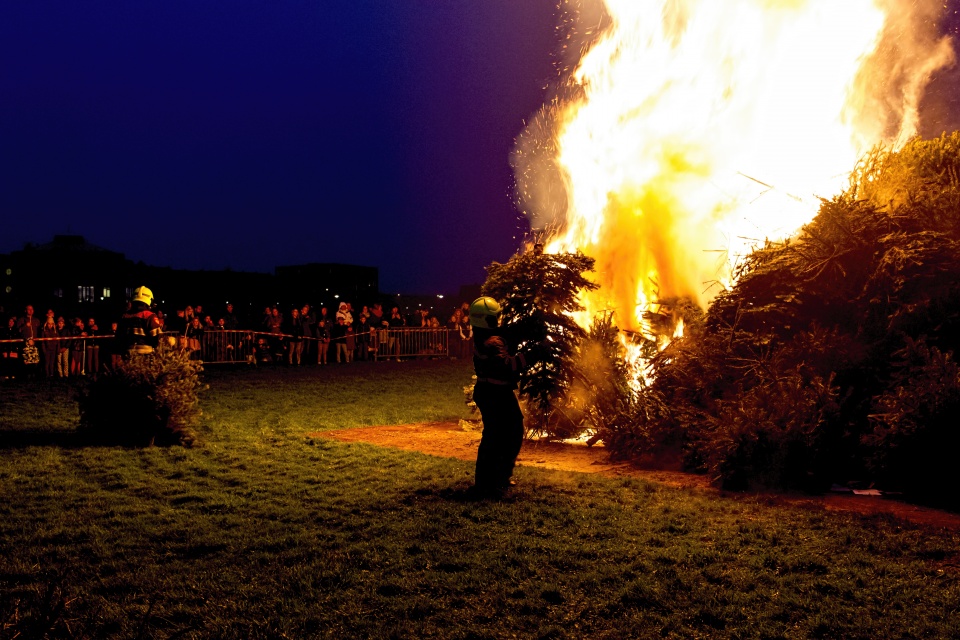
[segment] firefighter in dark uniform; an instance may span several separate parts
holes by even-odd
[[[150,308],[154,298],[152,291],[146,287],[142,286],[134,290],[131,306],[123,315],[119,321],[116,335],[118,342],[118,352],[132,356],[152,354],[158,345],[162,330],[159,320]]]
[[[527,366],[525,354],[510,354],[499,323],[501,307],[492,297],[480,297],[471,304],[469,315],[474,334],[474,365],[477,378],[473,398],[481,414],[483,429],[476,464],[474,491],[481,496],[499,497],[513,483],[511,479],[516,459],[521,448],[524,433],[523,416],[516,394],[519,372]]]

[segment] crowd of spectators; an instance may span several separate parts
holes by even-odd
[[[87,375],[93,377],[114,365],[119,357],[111,348],[114,341],[102,339],[114,337],[118,323],[113,321],[107,329],[102,329],[95,319],[76,317],[69,319],[56,315],[52,309],[48,309],[43,319],[36,315],[33,305],[27,305],[21,317],[11,316],[7,318],[5,326],[0,329],[0,376],[7,377],[22,374],[28,377],[65,378]]]
[[[157,315],[166,336],[196,359],[215,362],[283,363],[288,365],[348,363],[359,360],[399,359],[401,355],[441,355],[453,358],[470,358],[472,353],[472,331],[468,316],[469,305],[465,302],[444,319],[422,308],[405,315],[396,305],[386,312],[381,304],[363,305],[357,311],[350,302],[339,302],[335,312],[325,306],[315,308],[308,304],[284,310],[276,306],[265,308],[261,318],[240,318],[230,303],[217,312],[209,313],[200,305],[190,305],[169,314],[157,309]],[[112,368],[121,356],[113,349],[117,327],[116,318],[103,328],[94,318],[65,318],[48,309],[43,320],[36,315],[33,306],[27,305],[22,316],[9,316],[0,331],[0,377],[61,378],[97,375]],[[405,327],[432,329],[433,342],[419,344],[417,353],[402,352],[398,329]],[[435,337],[446,331],[446,346],[443,350]]]

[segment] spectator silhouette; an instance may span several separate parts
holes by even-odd
[[[21,336],[25,340],[33,338],[33,339],[41,337],[41,329],[43,322],[34,315],[34,307],[31,305],[26,305],[25,310],[25,315],[18,321],[17,326]]]
[[[239,321],[234,311],[234,307],[231,303],[227,303],[223,317],[224,323],[224,328],[227,330],[239,330]]]

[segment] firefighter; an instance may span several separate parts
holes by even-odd
[[[491,297],[482,297],[475,300],[469,307],[469,319],[474,335],[474,365],[477,378],[473,398],[481,414],[483,429],[476,462],[474,493],[481,497],[500,497],[513,482],[511,478],[516,460],[521,448],[524,432],[524,418],[517,399],[516,390],[520,371],[528,365],[524,353],[510,354],[500,326],[501,306]]]
[[[162,330],[159,320],[151,309],[154,297],[152,291],[144,286],[134,289],[131,306],[123,315],[118,324],[117,337],[119,341],[118,348],[119,353],[125,353],[131,356],[138,355],[152,354],[158,345]]]

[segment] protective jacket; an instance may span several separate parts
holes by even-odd
[[[478,383],[486,383],[506,386],[512,389],[516,388],[520,373],[527,365],[524,354],[511,355],[502,336],[498,335],[492,335],[481,342],[475,340],[473,359]]]
[[[118,325],[117,337],[121,342],[121,353],[126,352],[133,354],[150,354],[157,347],[162,330],[159,320],[155,314],[142,302],[134,302],[130,310],[122,316]]]

